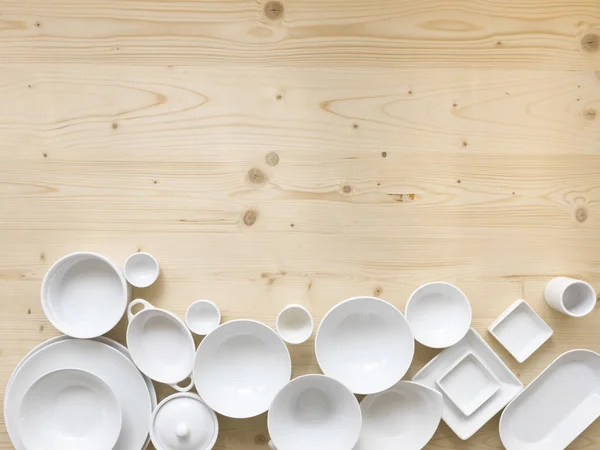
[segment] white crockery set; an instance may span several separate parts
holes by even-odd
[[[156,259],[148,253],[135,253],[126,260],[123,272],[109,259],[96,253],[80,252],[61,257],[48,271],[42,283],[41,303],[48,320],[64,335],[46,341],[29,352],[13,371],[5,392],[4,417],[10,438],[16,450],[143,450],[151,441],[157,450],[211,450],[220,432],[216,413],[241,420],[268,412],[267,422],[272,450],[419,450],[433,437],[441,419],[462,439],[468,439],[504,407],[500,422],[500,438],[508,450],[551,450],[564,448],[600,415],[600,355],[589,350],[571,350],[558,357],[526,388],[471,326],[472,312],[468,298],[459,288],[444,282],[427,283],[415,290],[406,303],[405,315],[387,301],[372,297],[354,297],[337,304],[322,318],[315,335],[315,354],[322,374],[310,374],[291,379],[292,364],[287,345],[306,343],[315,330],[312,315],[303,305],[287,305],[277,317],[275,330],[257,321],[244,319],[222,323],[219,308],[208,300],[197,300],[188,307],[184,320],[141,299],[130,301],[131,285],[142,289],[153,284],[161,273]],[[521,364],[552,336],[552,330],[525,300],[517,300],[489,326],[488,332]],[[597,295],[587,282],[559,276],[548,283],[544,293],[548,305],[567,316],[582,317],[594,310]],[[426,346],[443,350],[408,381],[402,380],[413,360],[416,340]],[[103,336],[127,314],[127,348]],[[158,403],[153,381],[167,384],[179,391]],[[196,350],[192,334],[205,336]],[[359,404],[355,394],[366,395]]]

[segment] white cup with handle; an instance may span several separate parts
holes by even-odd
[[[554,277],[546,286],[544,293],[546,301],[552,308],[564,314],[574,317],[582,317],[588,314],[595,308],[597,300],[595,291],[591,285],[584,281],[567,277]]]
[[[275,397],[268,414],[268,427],[271,438],[269,444],[270,450],[304,450],[312,448],[325,448],[329,450],[348,450],[353,448],[359,438],[362,421],[362,416],[359,403],[353,393],[341,383],[324,375],[311,374],[295,378],[283,387]]]

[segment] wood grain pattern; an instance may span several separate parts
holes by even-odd
[[[98,251],[121,261],[138,249],[153,253],[161,262],[162,276],[153,287],[133,293],[181,315],[195,298],[211,298],[222,308],[225,320],[250,316],[273,326],[276,313],[289,302],[303,303],[319,319],[337,302],[352,295],[377,295],[402,308],[411,292],[423,282],[441,279],[456,283],[469,295],[473,308],[473,324],[524,383],[528,383],[559,354],[574,347],[600,351],[600,312],[576,321],[547,308],[542,295],[544,284],[556,274],[584,278],[600,289],[600,51],[600,3],[594,0],[415,1],[293,0],[270,6],[258,1],[71,0],[2,1],[0,17],[0,384],[2,393],[14,366],[30,348],[57,333],[42,314],[39,299],[40,278],[61,255],[76,250]],[[512,301],[524,297],[556,332],[526,363],[519,364],[484,330]],[[265,415],[244,422],[222,418],[217,450],[265,450],[268,437]],[[497,416],[471,439],[463,443],[442,423],[428,450],[500,449]],[[295,375],[318,371],[311,342],[291,349]],[[600,424],[593,424],[570,448],[591,449],[600,446]],[[418,345],[409,377],[437,353]],[[0,420],[0,450],[13,448]],[[125,321],[109,335],[124,342]],[[171,392],[160,385],[161,397]]]

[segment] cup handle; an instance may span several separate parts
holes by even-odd
[[[194,382],[192,376],[189,377],[190,381],[188,384],[189,385],[183,386],[183,387],[178,384],[172,384],[170,385],[171,387],[179,392],[186,392],[190,391],[193,387],[194,386]]]
[[[271,450],[277,450],[277,449],[271,440],[270,440],[268,444],[268,445],[270,449]]]
[[[141,299],[136,299],[130,302],[127,309],[127,313],[128,321],[131,322],[135,315],[132,311],[133,307],[139,304],[143,306],[142,310],[138,311],[140,312],[146,309],[150,309],[154,308],[150,303],[145,300],[140,298]]]

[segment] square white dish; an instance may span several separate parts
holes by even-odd
[[[496,378],[485,366],[474,353],[468,352],[450,368],[448,372],[435,382],[440,389],[461,411],[466,417],[473,413],[495,394],[500,388],[500,384]]]
[[[552,336],[553,331],[528,303],[520,298],[507,308],[488,328],[489,333],[520,363],[524,362],[531,355],[545,342]]]
[[[514,398],[523,388],[522,384],[491,348],[475,330],[471,328],[463,339],[456,344],[444,350],[435,357],[414,376],[411,380],[437,390],[443,394],[443,407],[442,418],[451,429],[456,433],[458,437],[464,440],[468,439]],[[461,360],[470,352],[474,354],[494,376],[500,385],[498,391],[469,416],[465,416],[449,397],[438,387],[437,382],[445,375]]]

